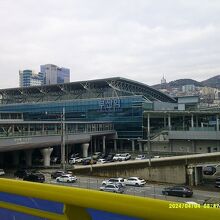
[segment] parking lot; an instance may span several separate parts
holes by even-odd
[[[203,204],[204,201],[210,198],[220,198],[220,190],[216,188],[213,186],[211,186],[212,190],[200,190],[198,187],[193,189],[193,196],[189,198],[178,197],[174,196],[166,196],[162,194],[162,190],[166,187],[172,186],[172,184],[165,184],[153,183],[147,182],[143,187],[127,186],[126,185],[124,193],[129,195],[136,196],[146,197],[165,200],[169,201],[178,202],[195,202],[199,204]],[[87,189],[100,190],[101,185],[103,180],[107,180],[109,178],[104,178],[89,176],[77,176],[77,181],[74,183],[67,183],[57,182],[56,179],[51,179],[51,173],[56,170],[52,169],[47,170],[43,169],[41,171],[45,176],[45,183],[60,185],[72,187],[76,187],[83,188]],[[14,171],[8,171],[4,177],[9,178],[15,179],[14,175]]]
[[[194,189],[193,192],[193,196],[190,198],[185,198],[173,196],[168,196],[162,195],[162,189],[166,187],[171,186],[172,185],[164,184],[160,184],[146,183],[146,185],[142,187],[128,186],[125,187],[125,194],[136,196],[146,197],[165,200],[170,201],[179,202],[183,202],[192,201],[201,204],[207,199],[212,198],[220,198],[220,189],[219,192],[215,192],[200,190]],[[46,183],[62,185],[72,187],[86,188],[87,189],[99,190],[99,188],[102,184],[102,181],[107,179],[109,178],[100,178],[88,176],[77,176],[77,181],[74,183],[57,183],[55,179],[51,179],[51,178],[49,173],[45,173],[46,179]]]

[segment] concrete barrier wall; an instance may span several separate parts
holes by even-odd
[[[137,176],[146,179],[144,180],[159,182],[168,183],[181,184],[185,184],[186,182],[186,175],[185,166],[183,165],[177,165],[159,166],[147,167],[140,164],[136,166],[130,164],[125,167],[120,165],[116,166],[99,166],[87,167],[78,169],[74,169],[73,172],[74,174],[89,175],[101,177],[123,177],[125,178],[133,176]]]

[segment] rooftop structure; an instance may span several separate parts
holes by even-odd
[[[81,99],[102,98],[114,97],[116,98],[124,96],[136,96],[141,95],[145,100],[150,101],[154,101],[174,103],[177,102],[173,98],[142,83],[127,79],[118,77],[113,78],[99,79],[97,80],[83,81],[51,85],[45,85],[26,88],[14,88],[4,89],[0,90],[1,97],[0,100],[0,104],[28,103],[39,102],[71,100]]]

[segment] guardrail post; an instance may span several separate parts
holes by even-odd
[[[65,204],[64,207],[64,214],[67,218],[67,220],[92,220],[91,216],[88,213],[85,208]]]

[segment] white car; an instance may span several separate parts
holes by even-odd
[[[104,159],[98,159],[97,164],[103,164],[108,162]]]
[[[82,158],[76,157],[74,158],[70,158],[69,163],[69,164],[73,164],[80,163],[82,162]]]
[[[112,184],[119,183],[121,183],[123,187],[124,185],[125,187],[125,181],[124,183],[125,179],[123,178],[111,178],[107,180],[104,180],[102,183],[102,185]]]
[[[143,186],[147,183],[146,182],[145,180],[138,177],[129,177],[129,178],[124,180],[124,181],[126,185],[139,186]]]
[[[141,160],[146,159],[146,156],[144,155],[139,155],[134,159],[137,160]]]
[[[64,175],[63,175],[59,177],[56,178],[56,181],[59,182],[66,182],[67,183],[76,182],[77,180],[76,176],[72,176],[71,174],[66,174]]]
[[[5,173],[3,169],[0,169],[0,176],[5,175]]]
[[[128,153],[124,153],[126,154],[121,154],[121,157],[120,155],[118,160],[121,161],[125,161],[131,159],[131,155]]]
[[[121,154],[116,154],[113,158],[114,161],[118,161],[121,156]]]

